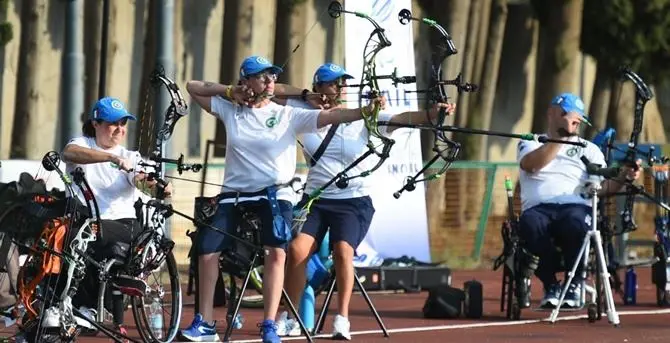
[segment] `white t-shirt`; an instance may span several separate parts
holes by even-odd
[[[581,141],[586,143],[586,147],[564,144],[561,147],[556,157],[542,169],[532,174],[521,169],[520,174],[520,193],[523,211],[542,203],[565,204],[580,204],[591,205],[591,200],[582,197],[584,185],[587,180],[602,182],[602,177],[589,176],[586,172],[586,165],[580,160],[581,156],[585,156],[590,162],[606,167],[604,155],[596,145],[588,141],[575,136],[570,138],[571,141]],[[536,141],[522,141],[518,143],[517,158],[518,163],[527,154],[544,145]]]
[[[317,121],[320,110],[310,110],[280,105],[272,102],[261,108],[250,108],[236,105],[219,96],[211,98],[211,110],[225,125],[227,139],[226,146],[226,167],[224,173],[224,185],[221,192],[237,191],[242,192],[257,192],[272,185],[289,182],[295,175],[296,169],[296,139],[298,134],[317,131]],[[296,197],[291,188],[283,188],[278,191],[277,198],[294,202]],[[263,198],[262,196],[240,199],[247,200]],[[223,199],[222,202],[234,202],[236,199]]]
[[[340,124],[332,139],[315,165],[309,168],[306,183],[305,192],[308,194],[324,185],[354,161],[368,150],[368,132],[362,119],[354,122]],[[333,183],[322,193],[321,198],[343,199],[367,196],[372,186],[370,177],[359,177],[349,181],[348,187],[341,189]],[[331,126],[329,125],[317,132],[302,134],[303,153],[308,164],[327,134]],[[368,157],[346,173],[350,176],[354,176],[372,168],[379,161],[373,157]],[[293,99],[288,99],[287,104],[294,107],[311,108],[308,103]],[[391,119],[392,114],[380,113],[378,121],[387,121]],[[389,136],[386,126],[380,126],[379,130],[382,135]]]
[[[139,152],[129,150],[119,145],[111,149],[103,149],[96,144],[95,138],[89,137],[78,137],[69,141],[67,145],[75,145],[117,155],[130,161],[134,168],[135,172],[126,172],[117,168],[110,162],[86,164],[82,165],[66,162],[66,171],[68,175],[78,167],[82,168],[86,179],[93,192],[100,211],[100,218],[111,220],[126,218],[136,218],[134,203],[143,194],[134,186],[134,179],[136,172],[142,169],[138,164],[142,159]],[[86,204],[83,196],[77,186],[73,186],[81,202]]]

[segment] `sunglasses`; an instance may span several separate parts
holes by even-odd
[[[330,86],[334,86],[339,89],[345,88],[347,86],[346,82],[347,81],[342,79],[338,79],[333,81],[327,82],[321,82],[317,83],[318,85],[330,87]]]
[[[257,74],[251,75],[247,78],[250,79],[256,79],[262,82],[268,83],[277,81],[277,74],[269,72],[262,72]]]

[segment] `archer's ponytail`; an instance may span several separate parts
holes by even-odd
[[[89,119],[84,122],[84,123],[82,127],[82,131],[84,136],[86,137],[95,138],[96,136],[95,129],[93,125],[93,120]]]

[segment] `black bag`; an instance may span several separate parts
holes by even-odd
[[[448,319],[457,318],[460,316],[462,309],[462,303],[465,297],[464,291],[450,286],[439,286],[434,288],[430,289],[428,297],[423,307],[423,314],[425,318],[438,319]]]

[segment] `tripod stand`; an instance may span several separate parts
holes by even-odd
[[[248,285],[251,274],[254,268],[261,264],[263,253],[263,249],[259,247],[254,253],[245,276],[242,286],[237,294],[237,289],[234,284],[234,277],[231,272],[231,286],[230,293],[231,305],[234,298],[235,300],[234,306],[228,306],[227,316],[227,325],[223,340],[223,342],[228,342],[233,330],[234,321],[239,311],[245,291]],[[313,342],[311,335],[307,330],[295,307],[288,296],[286,290],[282,288],[282,298],[288,306],[294,317],[298,322],[302,331],[309,342]]]
[[[317,334],[321,332],[323,328],[327,314],[327,311],[331,302],[336,283],[336,273],[332,272],[328,284],[328,291],[322,308],[314,328],[313,334]],[[369,296],[359,279],[357,274],[354,269],[354,281],[356,286],[360,289],[361,293],[369,307],[381,329],[383,331],[384,337],[389,337],[388,332]]]
[[[553,323],[557,320],[558,315],[569,287],[575,275],[576,270],[583,259],[584,266],[582,273],[585,280],[591,241],[592,239],[595,246],[595,253],[597,266],[595,270],[599,271],[602,284],[601,290],[595,291],[605,291],[605,297],[608,321],[616,327],[620,324],[618,312],[616,311],[609,277],[610,277],[605,258],[601,234],[597,227],[597,216],[598,196],[597,194],[601,187],[599,182],[592,182],[586,186],[588,195],[591,199],[591,206],[592,210],[591,219],[591,227],[584,237],[583,243],[572,267],[568,274],[568,278],[562,290],[558,304],[552,312],[549,320]],[[596,306],[589,306],[589,319],[595,316]],[[582,300],[585,300],[585,287],[582,287]]]

